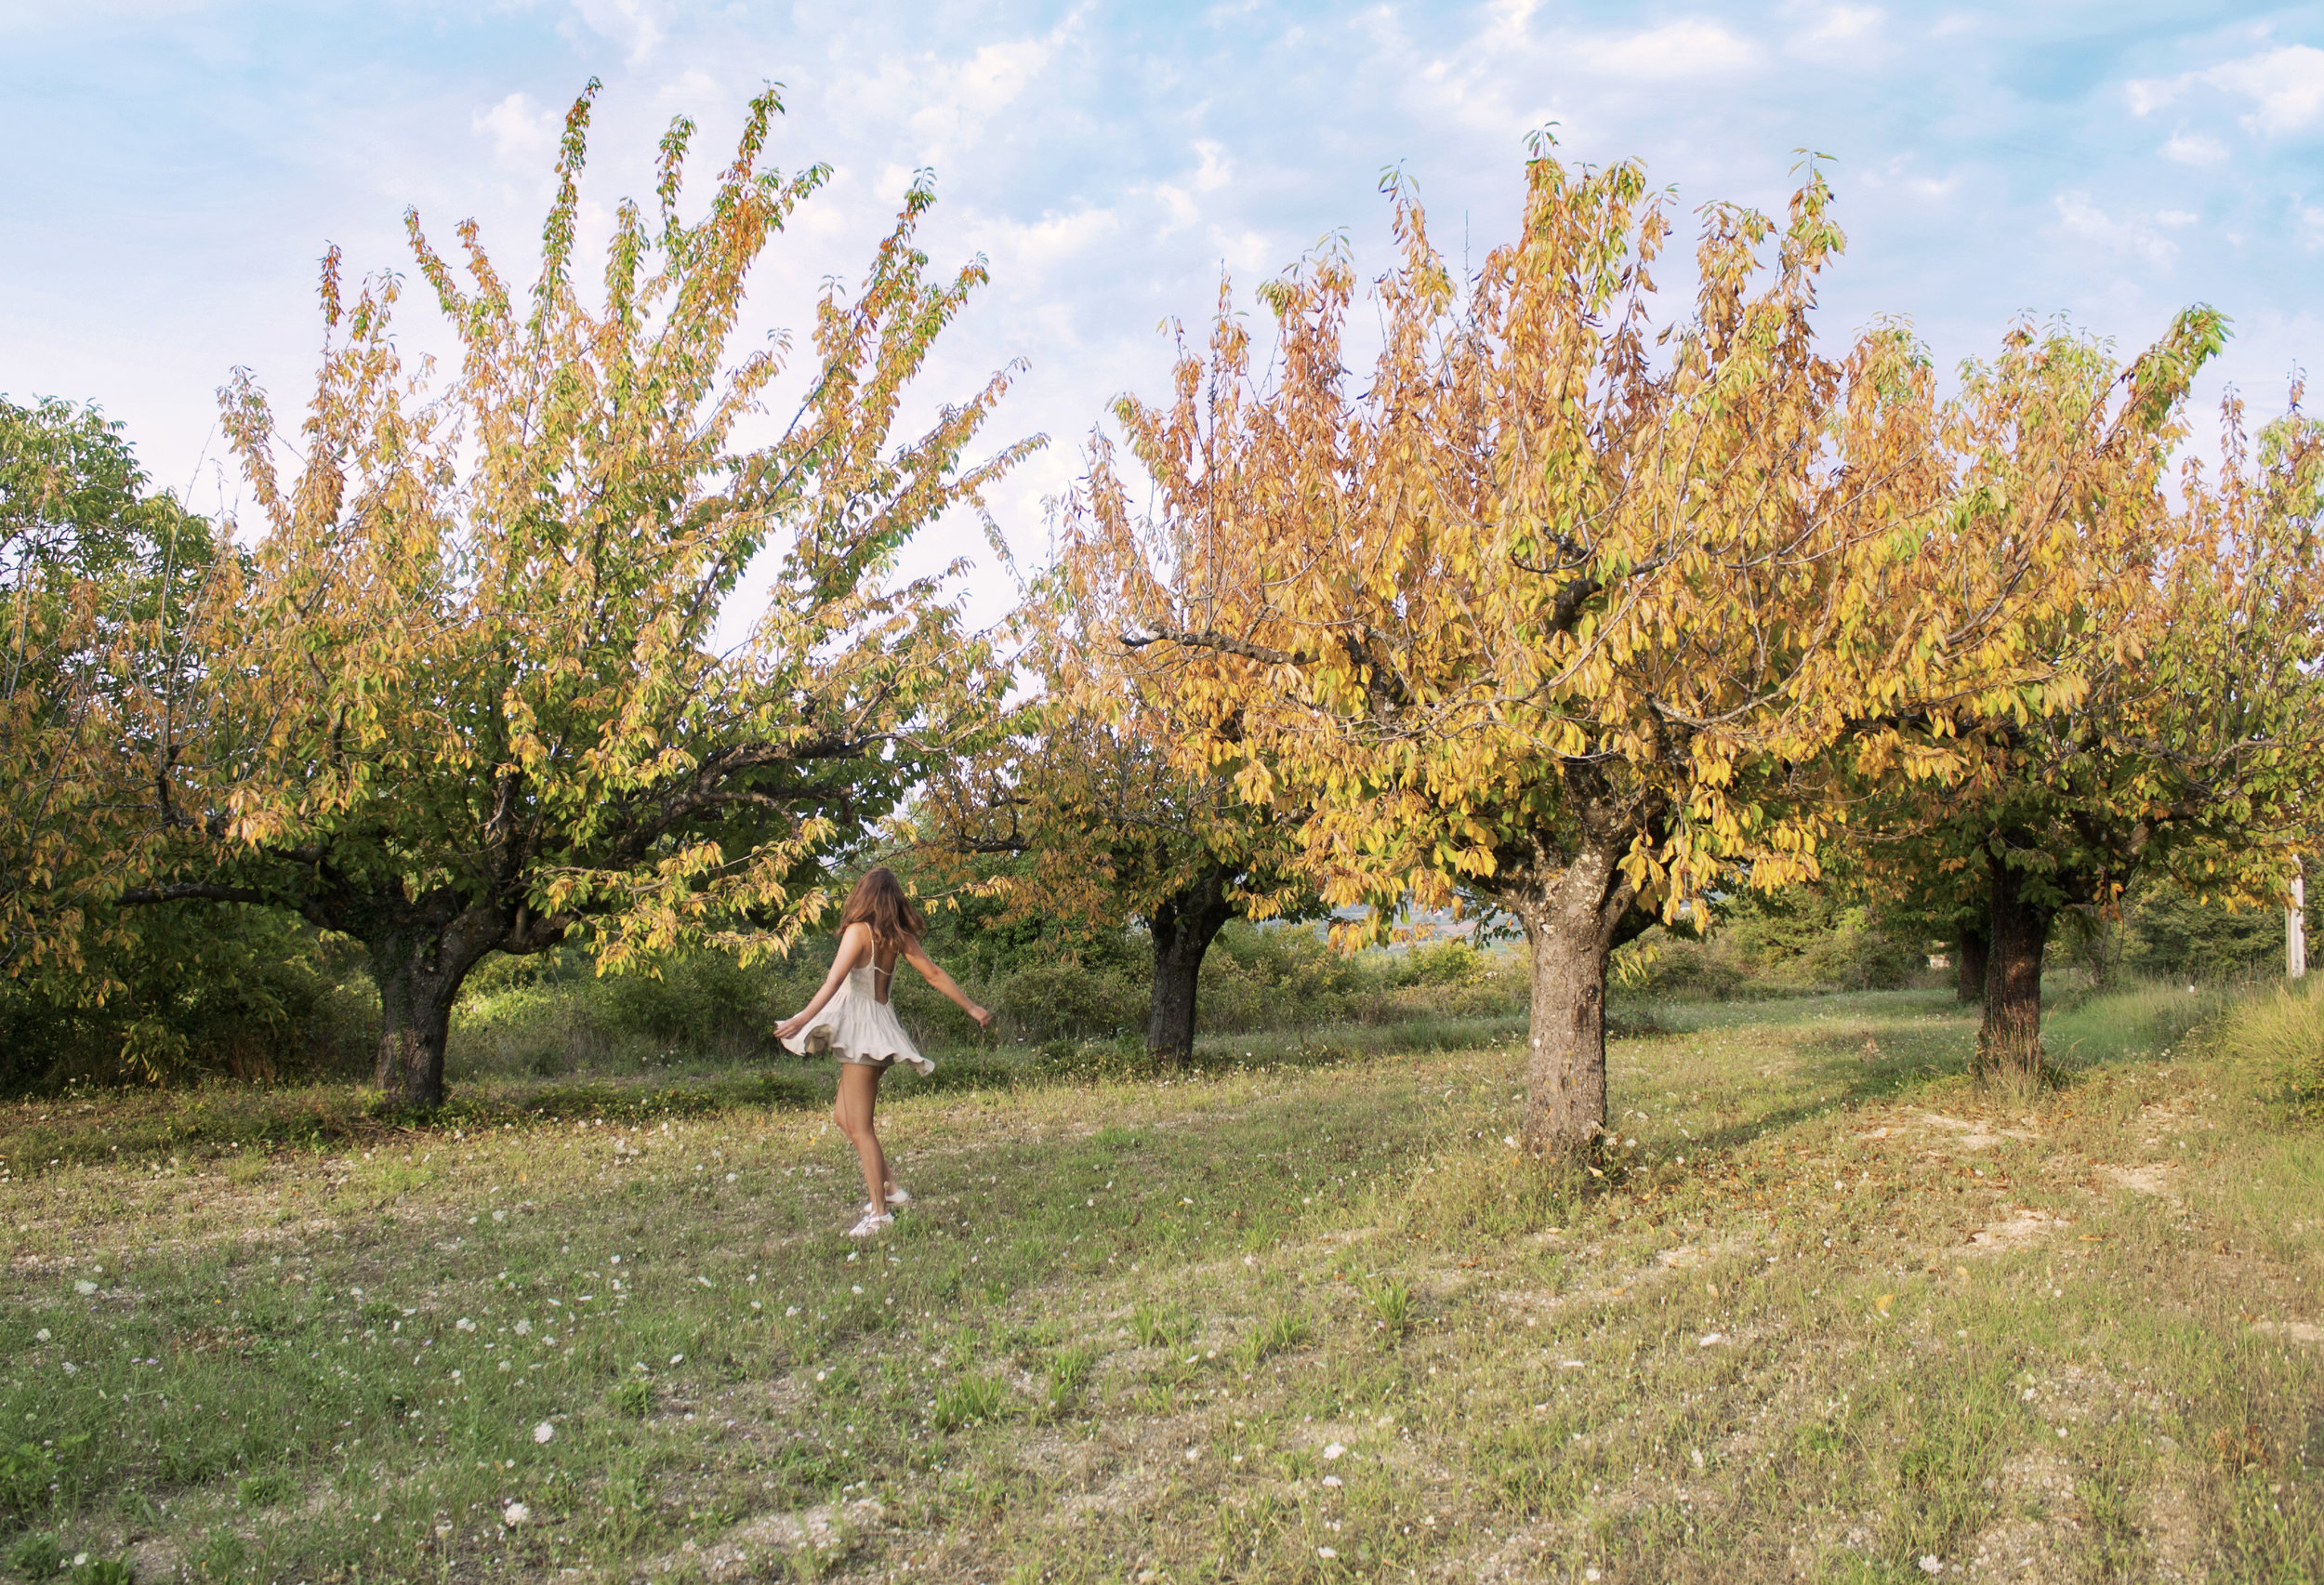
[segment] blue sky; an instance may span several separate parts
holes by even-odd
[[[95,400],[124,421],[156,479],[210,506],[234,494],[215,469],[214,390],[238,363],[295,406],[318,348],[313,269],[327,240],[357,269],[408,267],[399,217],[409,203],[438,233],[474,215],[506,270],[519,266],[537,233],[558,119],[588,76],[603,79],[588,192],[595,215],[647,188],[652,141],[673,112],[697,117],[706,170],[763,80],[786,84],[780,163],[831,162],[836,178],[772,255],[753,298],[759,325],[803,325],[816,281],[856,274],[914,167],[933,167],[942,199],[925,237],[940,261],[984,252],[995,280],[933,370],[932,401],[1012,357],[1029,362],[1001,427],[1054,437],[999,502],[1013,542],[1038,554],[1042,501],[1076,473],[1078,442],[1117,391],[1156,390],[1169,359],[1160,322],[1205,315],[1224,266],[1240,297],[1331,231],[1346,229],[1362,264],[1387,262],[1380,171],[1398,164],[1418,182],[1441,244],[1482,251],[1511,229],[1525,134],[1552,121],[1569,158],[1638,158],[1688,206],[1715,197],[1780,206],[1799,148],[1828,152],[1851,245],[1824,296],[1835,330],[1886,313],[1908,316],[1946,365],[1991,347],[2014,314],[2064,315],[2133,350],[2197,299],[2228,312],[2238,335],[2205,395],[2232,379],[2262,416],[2278,411],[2292,370],[2324,365],[2324,1],[2282,7],[2026,0],[2014,5],[1776,4],[1220,5],[677,5],[667,0],[215,5],[193,0],[1,0],[0,392]],[[414,346],[438,345],[416,297],[405,321]]]

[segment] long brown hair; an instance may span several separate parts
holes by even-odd
[[[858,880],[842,909],[840,930],[859,921],[869,925],[877,945],[904,951],[926,932],[927,924],[891,872],[884,866],[871,869]]]

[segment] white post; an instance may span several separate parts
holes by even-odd
[[[2301,861],[2295,857],[2290,901],[2286,914],[2286,958],[2288,978],[2294,980],[2303,978],[2306,971],[2304,919],[2304,882]]]

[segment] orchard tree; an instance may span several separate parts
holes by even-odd
[[[115,935],[119,927],[107,904],[138,862],[149,830],[132,797],[112,779],[127,702],[149,679],[132,658],[165,654],[182,630],[186,612],[165,596],[208,564],[215,550],[209,525],[165,493],[152,493],[117,424],[94,408],[50,399],[21,405],[0,399],[0,968],[9,978],[53,974],[67,999],[101,997],[102,983],[75,984],[87,963],[80,949],[92,935]]]
[[[936,771],[927,801],[929,847],[952,855],[1012,853],[1020,864],[980,883],[1003,902],[1002,920],[1024,916],[1073,921],[1087,931],[1144,926],[1153,961],[1146,1048],[1166,1062],[1183,1062],[1194,1049],[1201,963],[1221,929],[1234,918],[1312,918],[1318,905],[1298,835],[1302,812],[1282,798],[1256,801],[1239,794],[1227,772],[1190,764],[1173,749],[1188,724],[1177,716],[1173,693],[1131,664],[1117,637],[1129,613],[1098,543],[1076,535],[1065,539],[1056,563],[1029,590],[1016,615],[1023,646],[1018,659],[1036,691],[1011,713],[1010,731],[984,754]],[[1116,512],[1120,495],[1108,446],[1095,442],[1089,481],[1076,493],[1076,512]]]
[[[2060,458],[2106,455],[2086,441],[2121,423],[2121,375],[2101,347],[2070,337],[2021,335],[1996,366],[1972,369],[1972,391],[2016,390],[1999,403],[2015,421],[1991,427],[1971,501],[1994,502],[2062,487],[2073,497],[2076,601],[2020,632],[2028,654],[2076,684],[2037,711],[1933,711],[1918,730],[1948,739],[1957,769],[1937,784],[1888,788],[1870,851],[1923,906],[1974,916],[1987,943],[1980,1066],[2027,1080],[2041,1076],[2041,964],[2053,924],[2069,909],[2096,920],[2115,913],[2135,878],[2167,878],[2200,898],[2279,905],[2319,823],[2312,788],[2324,765],[2324,538],[2318,518],[2324,431],[2297,412],[2250,442],[2238,402],[2225,404],[2221,463],[2185,462],[2174,493],[2160,488],[2178,424],[2134,429],[2139,442],[2080,479]],[[2213,317],[2202,337],[2215,347],[2224,327]]]
[[[751,266],[827,171],[784,175],[761,164],[776,96],[753,100],[736,152],[698,218],[680,216],[680,178],[693,127],[680,118],[660,142],[656,214],[627,202],[615,211],[598,303],[575,281],[579,187],[592,85],[568,116],[537,278],[527,297],[511,292],[469,222],[456,266],[406,215],[417,267],[461,347],[456,374],[404,361],[392,331],[399,280],[376,276],[349,297],[334,253],[324,269],[324,365],[294,444],[246,376],[224,392],[228,428],[265,520],[246,569],[212,581],[198,658],[152,712],[139,743],[170,850],[131,902],[215,898],[280,905],[364,944],[383,1005],[376,1082],[393,1103],[439,1103],[448,1017],[463,979],[482,958],[587,939],[611,971],[691,941],[753,954],[783,950],[826,903],[820,861],[911,786],[952,737],[988,712],[981,654],[937,577],[898,581],[897,557],[915,533],[951,509],[982,509],[982,492],[1025,447],[969,466],[963,457],[1008,382],[998,376],[911,441],[890,444],[898,407],[935,338],[984,276],[981,263],[931,282],[913,231],[931,195],[917,183],[854,297],[826,287],[800,370],[782,344],[743,351],[733,344]],[[749,575],[764,605],[726,627]],[[780,395],[788,420],[761,419]]]
[[[1832,750],[1854,733],[1878,741],[1903,772],[1932,774],[1945,746],[1895,743],[1893,720],[1933,700],[2038,695],[2044,683],[2010,636],[2065,595],[2053,572],[2071,525],[2027,519],[1965,575],[1934,532],[1953,499],[1948,415],[1916,344],[1887,324],[1829,350],[1814,329],[1816,281],[1841,244],[1825,180],[1811,170],[1781,223],[1729,205],[1704,208],[1692,308],[1657,330],[1653,275],[1670,218],[1634,164],[1573,171],[1537,147],[1518,239],[1494,249],[1464,293],[1429,243],[1419,205],[1392,183],[1402,263],[1376,284],[1383,345],[1364,383],[1344,371],[1342,325],[1355,283],[1345,260],[1326,256],[1264,290],[1279,339],[1272,367],[1254,372],[1248,332],[1223,304],[1205,355],[1183,356],[1169,404],[1123,401],[1117,413],[1155,494],[1151,514],[1083,518],[1151,602],[1125,637],[1193,730],[1180,743],[1191,765],[1228,773],[1245,799],[1312,807],[1301,839],[1328,903],[1369,905],[1375,931],[1404,899],[1434,905],[1467,882],[1519,920],[1530,947],[1532,995],[1525,1142],[1537,1153],[1591,1150],[1606,1119],[1604,1004],[1608,954],[1635,908],[1675,919],[1720,883],[1772,888],[1814,878],[1833,816]]]

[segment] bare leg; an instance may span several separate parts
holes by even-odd
[[[843,1063],[839,1068],[838,1090],[831,1118],[856,1147],[867,1191],[867,1202],[874,1211],[883,1210],[888,1180],[885,1157],[876,1133],[874,1121],[878,1083],[883,1070],[862,1063]]]

